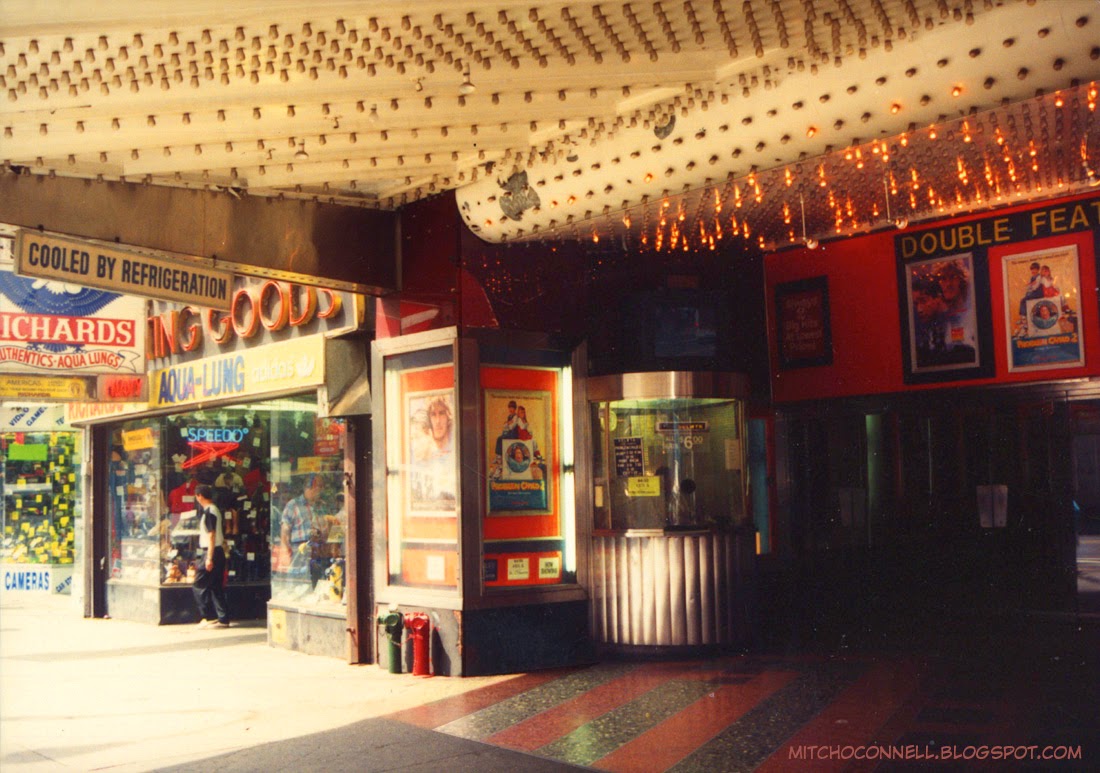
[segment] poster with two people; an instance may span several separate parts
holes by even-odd
[[[1051,249],[1011,255],[1003,257],[1005,294],[1005,306],[1009,370],[1014,371],[1061,367],[1083,364],[1083,347],[1079,325],[1080,284],[1077,248],[1073,244]]]
[[[547,481],[548,449],[546,445],[550,423],[550,392],[487,390],[485,394],[486,457],[489,461],[489,513],[542,514],[550,509],[549,488]]]

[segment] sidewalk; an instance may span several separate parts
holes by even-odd
[[[266,629],[255,622],[226,630],[198,631],[189,626],[159,627],[125,621],[82,619],[67,596],[24,597],[0,597],[0,767],[5,773],[51,771],[136,771],[183,765],[197,760],[325,732],[509,679],[504,677],[453,679],[392,675],[377,666],[351,666],[339,660],[273,649],[266,642]],[[447,767],[456,750],[440,747],[440,758],[425,760],[426,768]],[[424,761],[427,746],[412,756]],[[368,769],[363,762],[343,769]],[[418,732],[444,740],[441,734]],[[477,744],[492,754],[499,750]]]

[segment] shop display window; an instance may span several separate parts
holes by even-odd
[[[173,416],[129,421],[114,430],[109,468],[111,569],[112,580],[151,585],[186,585],[193,582],[199,544],[199,508],[194,491],[199,484],[211,485],[223,518],[228,584],[270,583],[272,601],[299,606],[340,608],[345,603],[346,515],[343,466],[347,436],[345,420],[318,418],[315,397],[278,399],[252,405],[203,410]]]
[[[0,556],[5,562],[31,564],[72,564],[74,557],[74,521],[78,514],[80,481],[77,436],[75,432],[7,432],[0,434],[0,512],[3,523],[3,537],[0,549]]]
[[[346,604],[347,512],[344,470],[344,456],[347,440],[346,420],[317,417],[316,404],[287,402],[294,409],[275,411],[269,414],[271,438],[271,484],[272,502],[270,523],[272,603],[301,607],[341,609]]]
[[[111,570],[112,580],[151,585],[175,585],[192,583],[199,542],[198,509],[193,490],[202,482],[214,487],[216,501],[223,514],[228,583],[268,582],[270,562],[267,540],[270,506],[268,421],[264,410],[252,407],[202,411],[167,417],[128,421],[113,431],[108,469]]]
[[[743,406],[741,400],[701,398],[665,398],[597,402],[590,405],[590,418],[594,447],[595,475],[593,501],[596,529],[642,529],[678,530],[729,526],[745,518],[747,490]]]

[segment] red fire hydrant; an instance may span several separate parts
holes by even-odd
[[[405,614],[404,624],[408,634],[408,638],[413,648],[413,659],[412,674],[416,676],[430,676],[429,648],[430,622],[428,614],[423,612],[414,612]]]

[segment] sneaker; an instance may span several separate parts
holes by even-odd
[[[218,621],[215,619],[208,620],[204,619],[198,622],[195,627],[197,629],[203,629],[212,628]]]
[[[230,623],[214,620],[208,628],[219,629],[226,629],[230,627]]]

